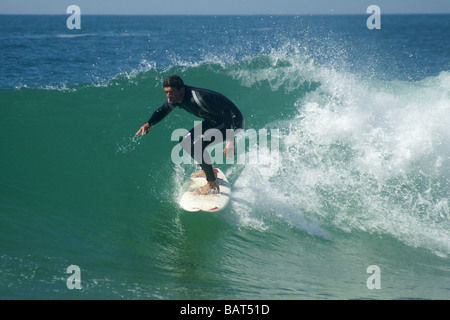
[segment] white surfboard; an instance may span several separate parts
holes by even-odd
[[[196,195],[193,193],[207,183],[206,178],[196,177],[198,178],[190,178],[184,185],[182,195],[179,202],[180,206],[185,210],[191,212],[201,211],[210,212],[217,212],[222,210],[229,204],[231,193],[231,186],[223,172],[219,169],[213,169],[217,174],[217,182],[219,185],[220,193],[216,194],[202,195]]]

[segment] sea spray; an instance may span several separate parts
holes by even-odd
[[[308,93],[297,101],[298,117],[277,123],[282,129],[281,171],[270,179],[267,194],[275,195],[284,194],[298,211],[297,216],[312,215],[319,220],[349,232],[354,229],[383,234],[389,234],[410,245],[424,247],[446,256],[449,252],[450,235],[448,222],[449,160],[449,148],[443,148],[450,140],[450,132],[444,124],[450,121],[449,102],[445,85],[450,74],[443,72],[439,77],[441,81],[434,79],[432,87],[429,79],[414,83],[396,82],[384,85],[375,81],[362,81],[351,75],[334,72],[326,68],[318,67],[310,80],[321,82],[319,88]],[[247,174],[239,179],[250,179]]]

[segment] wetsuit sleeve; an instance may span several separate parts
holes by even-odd
[[[156,110],[148,121],[149,125],[152,126],[156,125],[158,123],[162,120],[172,111],[174,107],[172,106],[166,101],[161,107]]]

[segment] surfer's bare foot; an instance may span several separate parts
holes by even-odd
[[[203,170],[199,170],[201,171],[198,171],[194,173],[191,174],[191,177],[194,178],[205,178],[206,176],[205,172]]]
[[[201,188],[200,188],[194,192],[195,195],[199,195],[218,194],[220,191],[219,186],[217,182],[215,181],[209,181],[211,182],[207,182],[207,184]]]

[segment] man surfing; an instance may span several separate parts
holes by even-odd
[[[226,137],[226,142],[224,152],[226,156],[232,156],[234,153],[234,135],[238,129],[244,129],[245,121],[239,109],[227,98],[222,94],[209,90],[187,86],[179,76],[175,75],[167,78],[163,84],[163,88],[167,97],[167,101],[162,106],[156,110],[148,121],[137,131],[136,135],[145,135],[149,133],[150,128],[158,123],[163,119],[176,107],[181,108],[194,115],[204,119],[200,124],[193,128],[180,139],[180,145],[186,151],[200,164],[202,170],[193,174],[193,177],[206,177],[207,184],[194,193],[200,195],[215,194],[220,192],[209,154],[205,150],[206,147],[222,142],[224,139],[216,141],[216,136],[214,133],[220,132],[222,137]]]

